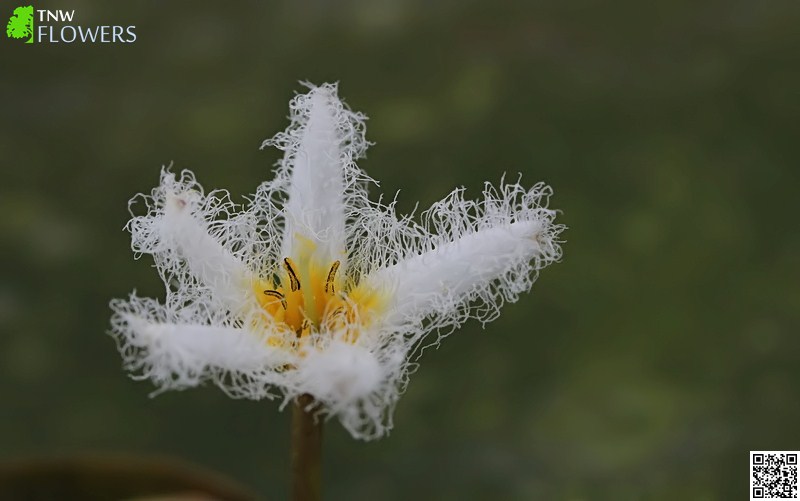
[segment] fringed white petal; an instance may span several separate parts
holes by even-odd
[[[391,428],[391,411],[399,396],[397,383],[401,376],[406,354],[386,346],[373,351],[361,345],[337,340],[321,339],[315,348],[310,348],[304,357],[298,361],[296,369],[291,376],[293,385],[286,397],[291,398],[303,394],[311,394],[324,408],[327,415],[337,417],[345,428],[356,438],[367,440],[380,437],[388,433]]]
[[[173,247],[184,259],[190,271],[200,282],[213,290],[216,298],[226,304],[235,312],[247,302],[248,285],[251,279],[246,266],[208,233],[208,224],[193,213],[193,203],[190,197],[185,194],[167,193],[163,217],[160,227],[162,238],[173,243]]]
[[[543,267],[562,258],[559,235],[565,226],[553,223],[557,212],[547,208],[552,189],[540,182],[528,190],[518,183],[507,183],[502,179],[498,189],[486,182],[482,200],[466,200],[463,189],[458,189],[424,213],[421,226],[407,219],[394,216],[393,204],[382,207],[378,204],[355,222],[362,236],[361,245],[355,252],[354,263],[362,261],[363,276],[358,288],[373,289],[389,297],[389,305],[383,319],[382,330],[386,333],[402,333],[410,353],[428,333],[437,332],[440,338],[472,317],[484,323],[493,320],[504,303],[516,301],[520,294],[529,290]],[[376,267],[378,262],[389,263]]]
[[[526,264],[542,252],[539,236],[543,226],[537,221],[524,221],[474,232],[422,254],[415,255],[376,272],[367,278],[367,283],[376,288],[390,290],[393,301],[389,316],[383,320],[390,324],[411,322],[415,323],[431,314],[452,309],[476,291],[484,289],[509,271],[520,265]]]
[[[283,255],[298,259],[309,255],[326,264],[336,260],[343,261],[346,257],[345,241],[346,237],[347,200],[351,195],[354,181],[347,171],[356,157],[362,156],[367,144],[363,136],[365,117],[347,109],[338,97],[336,85],[326,84],[312,89],[309,93],[296,96],[290,104],[292,122],[286,131],[264,142],[264,146],[273,145],[286,152],[278,176],[288,176],[288,183],[283,188],[288,198],[284,207],[285,230],[282,247]]]
[[[383,380],[382,370],[376,356],[361,346],[335,340],[322,349],[311,349],[307,355],[299,364],[297,371],[298,387],[300,391],[313,394],[318,400],[331,402],[340,406],[346,406],[372,393]]]
[[[129,301],[115,300],[111,305],[114,311],[111,334],[115,337],[127,368],[137,374],[136,379],[151,379],[161,390],[180,389],[196,386],[206,380],[212,380],[231,396],[253,398],[269,397],[269,386],[280,383],[280,373],[277,368],[294,361],[287,351],[271,347],[268,343],[264,332],[258,332],[229,325],[167,321],[164,317],[182,317],[179,312],[174,314],[153,300],[132,296]]]
[[[130,201],[132,214],[139,201],[143,201],[148,211],[146,215],[134,216],[126,227],[131,231],[133,252],[152,254],[159,272],[169,290],[181,289],[183,295],[189,289],[199,286],[209,289],[214,297],[214,302],[232,311],[239,311],[247,301],[247,288],[252,279],[247,263],[258,262],[256,258],[266,245],[255,240],[255,218],[247,211],[238,212],[240,207],[232,202],[226,191],[218,190],[206,195],[190,171],[183,170],[179,177],[166,169],[161,172],[161,182],[149,196],[140,195]]]

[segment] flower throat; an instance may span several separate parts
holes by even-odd
[[[315,331],[326,331],[333,332],[344,330],[344,339],[354,343],[358,336],[356,326],[359,308],[356,299],[342,291],[337,292],[338,273],[341,263],[338,259],[325,268],[309,265],[302,269],[290,258],[286,257],[282,261],[284,273],[277,287],[267,281],[260,281],[254,286],[257,299],[261,307],[276,321],[283,324],[299,338],[305,338]],[[363,298],[363,293],[355,295]]]

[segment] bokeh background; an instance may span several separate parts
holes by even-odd
[[[129,248],[127,199],[156,185],[162,164],[192,169],[205,188],[227,187],[238,200],[270,176],[278,151],[258,151],[262,140],[287,126],[287,103],[302,81],[339,81],[344,100],[370,117],[367,137],[376,143],[361,164],[406,211],[427,206],[463,184],[476,197],[485,181],[520,172],[528,185],[544,179],[556,190],[551,205],[563,211],[565,258],[542,273],[531,294],[505,309],[500,319],[484,328],[471,322],[435,350],[428,350],[397,408],[392,436],[369,444],[355,441],[334,422],[326,428],[324,483],[327,499],[375,500],[548,499],[558,500],[741,499],[748,494],[748,450],[800,449],[800,228],[797,224],[800,6],[796,1],[619,2],[303,1],[282,3],[108,2],[36,2],[36,8],[75,9],[77,24],[136,24],[137,42],[129,45],[23,45],[0,39],[0,89],[2,97],[0,199],[0,461],[109,452],[169,455],[220,471],[272,500],[286,498],[288,479],[288,415],[271,402],[233,401],[212,386],[148,399],[152,385],[128,379],[108,331],[108,301],[136,289],[144,296],[164,297],[162,286],[147,257],[135,262]],[[3,22],[18,3],[2,2]]]

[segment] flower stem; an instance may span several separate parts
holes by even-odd
[[[322,420],[315,419],[314,412],[315,401],[311,395],[305,394],[297,398],[293,405],[291,423],[291,453],[292,487],[291,500],[296,501],[319,501],[321,497],[321,462],[322,440]]]

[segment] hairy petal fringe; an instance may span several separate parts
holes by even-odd
[[[369,440],[386,435],[392,428],[391,414],[399,396],[397,381],[401,379],[405,358],[404,348],[400,345],[367,347],[362,343],[353,344],[330,337],[321,337],[314,342],[315,346],[298,363],[297,370],[292,376],[292,382],[286,392],[286,398],[290,400],[306,393],[313,395],[316,401],[321,404],[325,415],[338,418],[342,425],[356,439]]]
[[[143,200],[148,211],[146,215],[133,217],[126,228],[132,233],[132,248],[136,254],[152,254],[158,270],[168,289],[175,284],[189,284],[210,289],[215,299],[232,311],[242,308],[247,301],[246,286],[252,279],[248,261],[258,247],[253,238],[255,227],[254,218],[246,211],[240,213],[226,191],[218,190],[206,196],[191,172],[184,170],[179,179],[165,168],[161,175],[161,182],[149,197],[141,196],[132,199],[130,204],[132,213],[137,201]]]
[[[111,334],[117,341],[126,369],[135,373],[134,379],[149,379],[162,391],[192,387],[211,380],[232,396],[256,399],[270,396],[269,389],[271,385],[281,384],[281,375],[275,369],[295,360],[284,351],[270,347],[265,339],[268,332],[257,332],[203,318],[201,311],[189,309],[181,311],[159,304],[154,300],[131,295],[128,301],[115,300],[110,304],[113,310]]]
[[[285,152],[274,181],[261,185],[259,199],[273,200],[282,198],[285,202],[283,211],[284,227],[282,250],[283,256],[296,256],[308,251],[310,242],[315,246],[314,255],[320,262],[344,261],[346,257],[346,220],[354,198],[367,198],[362,184],[367,178],[356,166],[354,161],[363,156],[368,144],[365,138],[365,116],[351,111],[338,97],[336,84],[326,84],[318,87],[309,84],[310,92],[296,96],[290,103],[290,125],[285,131],[264,142],[262,147],[274,146]]]
[[[399,219],[394,215],[393,204],[373,211],[361,221],[363,242],[359,249],[372,254],[372,268],[364,270],[363,287],[390,290],[394,299],[390,311],[384,319],[385,329],[410,335],[409,343],[414,344],[431,331],[448,332],[471,317],[486,322],[495,319],[503,303],[516,301],[520,293],[528,291],[542,268],[562,257],[558,235],[565,227],[553,223],[556,213],[546,207],[552,190],[541,182],[528,191],[518,183],[509,184],[502,181],[498,189],[487,183],[480,201],[465,200],[463,189],[458,189],[423,213],[423,223],[419,225],[406,218]],[[383,267],[373,267],[376,262],[390,263]]]

